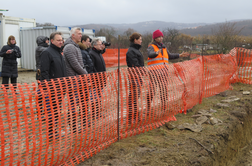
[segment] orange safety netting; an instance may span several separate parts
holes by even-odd
[[[102,55],[104,59],[106,66],[107,67],[114,67],[118,66],[118,49],[106,49],[106,52],[103,54]],[[126,60],[126,54],[128,49],[120,49],[120,64],[121,66],[125,66],[127,65]]]
[[[252,54],[251,49],[249,49],[237,48],[237,52],[236,56],[237,60],[237,68],[238,76],[237,81],[240,82],[247,84],[252,84]]]
[[[230,55],[231,54],[222,54],[220,55],[204,56],[202,57],[203,61],[204,72],[203,81],[203,89],[202,94],[203,92],[203,98],[209,97],[217,94],[225,90],[229,89],[230,85],[230,81],[231,77],[235,74],[236,70],[236,66],[235,57]]]
[[[3,86],[0,89],[0,139],[1,143],[0,152],[0,165],[74,165],[79,163],[92,156],[107,147],[118,139],[118,126],[120,139],[126,138],[153,129],[162,125],[166,122],[176,120],[174,116],[179,113],[186,113],[186,110],[201,102],[202,98],[212,96],[230,88],[230,83],[240,81],[240,82],[251,83],[251,73],[249,60],[251,55],[249,50],[237,48],[232,50],[229,54],[222,55],[200,56],[192,60],[168,65],[137,68],[124,68],[119,71],[117,70],[107,72],[63,78],[42,82],[38,85],[34,83],[30,84],[18,84],[15,87],[11,85],[7,87]]]

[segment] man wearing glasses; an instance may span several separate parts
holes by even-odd
[[[65,62],[61,54],[62,38],[62,34],[59,32],[55,32],[50,35],[50,39],[51,43],[47,49],[41,53],[41,60],[40,58],[41,66],[41,80],[48,80],[56,78],[65,77],[66,77],[66,69]]]
[[[102,54],[103,47],[102,46],[102,41],[99,39],[94,39],[91,44],[92,50],[91,48],[90,54],[96,70],[96,72],[102,72],[106,71],[105,61],[104,60]]]

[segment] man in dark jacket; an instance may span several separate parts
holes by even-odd
[[[94,66],[96,70],[96,72],[102,72],[106,71],[106,67],[105,62],[103,58],[102,53],[101,53],[103,49],[102,48],[102,41],[99,39],[94,39],[91,44],[92,48],[90,52],[91,57],[94,64]]]
[[[83,35],[81,39],[81,43],[80,41],[78,44],[81,50],[84,66],[86,69],[88,73],[95,73],[96,71],[92,60],[89,54],[89,51],[88,50],[90,46],[90,39],[87,35]]]
[[[97,117],[101,116],[100,115],[104,110],[101,109],[103,108],[98,108],[95,106],[102,106],[101,98],[102,91],[104,87],[106,84],[106,74],[104,71],[106,71],[105,61],[104,60],[102,56],[102,49],[103,51],[102,45],[102,41],[99,39],[93,39],[92,43],[91,44],[92,48],[90,52],[91,57],[94,64],[94,65],[96,72],[104,72],[100,75],[102,79],[99,80],[96,84],[101,86],[96,89],[98,90],[94,89],[92,90],[91,99],[92,100],[96,102],[92,102],[92,107],[91,105],[93,115],[93,119],[95,116]],[[91,80],[94,81],[98,81],[95,78]],[[97,110],[99,110],[97,115]]]
[[[46,105],[44,110],[42,107],[41,115],[44,115],[46,111],[47,112],[48,122],[49,123],[48,128],[49,132],[48,134],[50,140],[53,136],[53,135],[58,136],[57,132],[58,132],[55,127],[58,123],[58,115],[60,111],[60,106],[59,106],[62,101],[62,99],[61,92],[55,91],[55,88],[60,89],[59,85],[49,84],[48,87],[45,83],[44,85],[44,80],[50,81],[49,80],[51,79],[65,77],[67,76],[65,62],[63,56],[61,55],[62,37],[60,32],[55,32],[50,35],[50,39],[51,43],[49,47],[41,53],[41,59],[40,57],[41,65],[41,78],[42,82],[41,84],[43,88],[38,91],[38,93],[40,96],[38,100],[39,103],[42,103],[43,100],[46,100]],[[46,94],[44,95],[50,94],[50,96],[46,96],[44,99],[41,94]],[[49,98],[50,99],[52,100],[52,106],[50,106]],[[39,105],[42,106],[42,104]]]
[[[36,80],[40,80],[40,56],[43,51],[48,48],[49,44],[48,45],[49,41],[49,38],[45,36],[38,36],[36,40],[37,45],[35,54],[36,64],[36,69],[37,71],[36,76]]]
[[[50,39],[51,43],[49,47],[41,53],[41,59],[40,57],[41,65],[41,80],[49,80],[55,78],[66,77],[66,68],[64,59],[62,55],[61,56],[62,37],[60,32],[55,32],[50,35]]]

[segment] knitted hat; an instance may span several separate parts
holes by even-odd
[[[159,29],[153,32],[153,39],[154,39],[161,36],[163,37],[163,34]]]

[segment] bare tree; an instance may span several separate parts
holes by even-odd
[[[183,48],[184,51],[190,51],[192,46],[193,37],[192,37],[189,35],[184,34],[180,34],[180,38]]]
[[[167,30],[163,32],[164,34],[164,41],[167,43],[165,43],[167,47],[170,52],[178,52],[179,47],[182,45],[181,41],[179,36],[180,36],[179,30],[175,29],[172,29],[168,28]]]
[[[152,33],[149,32],[149,33],[142,34],[142,45],[141,49],[144,57],[146,60],[148,58],[147,51],[148,46],[151,44],[152,40]]]
[[[118,42],[116,34],[116,30],[113,28],[102,28],[98,31],[95,31],[95,36],[104,36],[106,37],[106,41],[109,42],[111,42],[111,44],[110,48],[116,48],[118,47],[118,43],[116,42]]]
[[[218,50],[218,53],[223,53],[225,54],[226,52],[234,47],[237,40],[237,38],[239,34],[242,30],[244,27],[240,29],[237,29],[236,27],[236,23],[226,22],[225,23],[218,25],[220,26],[216,29],[212,29],[212,33],[215,37],[214,42],[217,46]]]
[[[116,32],[114,28],[110,28],[112,29],[106,29],[105,32],[107,34],[106,38],[107,36],[107,41],[112,41],[112,38],[115,38]]]
[[[125,31],[124,34],[125,35],[128,37],[133,33],[135,32],[135,30],[130,28],[127,28],[129,29]]]
[[[107,41],[112,41],[113,38],[115,38],[116,32],[114,28],[101,28],[98,32],[97,30],[95,35],[98,36],[105,36]]]

